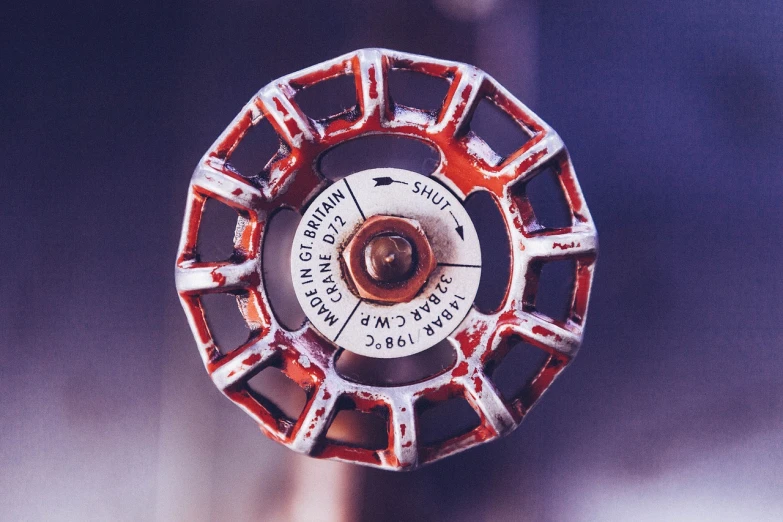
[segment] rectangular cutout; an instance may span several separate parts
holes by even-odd
[[[198,260],[204,262],[227,261],[234,253],[234,240],[239,216],[236,210],[219,201],[210,198],[206,200],[199,226],[197,245]]]
[[[544,263],[541,268],[534,305],[537,311],[559,322],[564,322],[568,319],[575,279],[576,263],[575,259],[563,259]]]
[[[264,369],[249,380],[247,384],[254,396],[276,417],[284,417],[294,424],[302,413],[307,402],[307,394],[301,387],[283,373],[280,369],[271,366]]]
[[[217,294],[205,294],[199,298],[214,342],[218,347],[221,354],[227,354],[247,342],[251,333],[242,315],[237,302],[237,296],[231,294],[219,293]]]
[[[499,156],[505,158],[518,150],[532,138],[527,131],[512,117],[489,100],[481,99],[473,114],[470,123],[470,129],[488,145]]]
[[[318,167],[322,175],[328,179],[336,181],[350,174],[373,168],[388,167],[399,168],[429,176],[437,167],[439,163],[439,155],[433,148],[421,141],[398,136],[382,135],[370,135],[354,139],[339,145],[330,150],[321,158]]]
[[[481,276],[478,292],[475,299],[475,306],[484,313],[491,313],[499,309],[503,302],[509,282],[511,267],[511,244],[505,220],[494,198],[489,192],[481,190],[473,193],[465,200],[465,207],[475,226],[479,239],[482,263]]]
[[[296,93],[295,99],[302,111],[313,120],[322,120],[354,110],[358,106],[354,75],[342,75],[319,82]]]
[[[407,70],[394,69],[389,72],[388,78],[390,95],[394,103],[429,112],[437,115],[442,107],[449,88],[449,82],[445,79]]]
[[[270,123],[264,118],[251,126],[231,153],[228,162],[232,168],[242,176],[248,179],[255,179],[263,176],[264,171],[267,165],[280,149],[280,138]]]
[[[426,408],[421,409],[419,419],[419,436],[422,446],[432,446],[467,433],[479,426],[480,422],[478,415],[463,397],[455,397],[445,401],[435,403]]]
[[[349,408],[343,408],[338,411],[327,433],[327,439],[335,443],[371,450],[378,450],[388,448],[388,412],[382,408],[378,408],[369,413]]]
[[[545,228],[563,228],[572,226],[573,219],[571,210],[559,181],[555,167],[549,166],[540,171],[525,184],[524,192],[532,208],[538,224]]]
[[[492,361],[491,365],[487,366],[486,370],[493,382],[505,399],[509,402],[520,396],[528,385],[543,369],[550,357],[549,353],[520,339],[510,341],[511,346],[506,355],[499,361]]]

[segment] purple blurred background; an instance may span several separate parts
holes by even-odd
[[[3,355],[0,365],[0,517],[4,520],[297,520],[353,518],[371,520],[783,520],[783,315],[781,205],[783,186],[783,4],[771,1],[672,2],[459,0],[354,2],[197,2],[13,4],[5,7],[0,88],[4,171],[0,179],[0,345]],[[569,149],[600,234],[601,249],[585,341],[579,356],[517,431],[506,438],[412,473],[399,474],[307,460],[266,439],[248,417],[219,394],[205,374],[173,288],[173,265],[189,178],[197,160],[255,91],[274,78],[356,48],[379,46],[472,63],[492,74],[561,134]]]

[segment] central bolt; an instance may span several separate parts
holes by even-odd
[[[414,249],[410,241],[401,235],[380,235],[371,239],[367,244],[364,250],[365,265],[368,273],[374,280],[384,283],[393,283],[402,281],[408,277],[414,267]]]
[[[356,294],[363,299],[383,304],[393,304],[407,302],[413,299],[422,288],[437,265],[429,240],[418,222],[412,219],[385,215],[373,215],[365,220],[345,245],[342,254],[343,266]]]

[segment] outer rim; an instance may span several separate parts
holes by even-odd
[[[275,80],[257,93],[202,158],[192,177],[176,264],[176,287],[207,370],[218,389],[255,419],[268,436],[301,453],[389,469],[412,469],[501,436],[513,430],[575,354],[582,339],[597,250],[597,234],[565,147],[555,132],[491,77],[469,65],[381,49],[366,49],[350,53]],[[261,246],[266,223],[276,208],[286,205],[298,211],[328,183],[314,168],[320,155],[338,144],[366,134],[397,134],[425,141],[439,151],[442,160],[433,176],[463,200],[477,190],[488,190],[503,215],[511,243],[511,276],[500,310],[487,315],[473,308],[449,338],[458,350],[454,369],[418,383],[392,388],[364,385],[345,380],[335,371],[336,349],[307,324],[292,333],[281,327],[271,310],[261,275]],[[384,407],[390,415],[388,446],[378,451],[328,442],[326,432],[336,414],[340,397],[348,397],[360,412]],[[425,447],[418,444],[418,416],[424,408],[456,396],[463,396],[480,416],[481,424],[471,432]],[[516,336],[551,354],[534,378],[517,397],[503,398],[484,369],[504,356]],[[214,264],[199,261],[196,242],[205,202],[211,197],[237,210],[240,215],[232,259]],[[249,390],[246,381],[270,364],[278,367],[308,392],[306,408],[295,422],[274,416]],[[540,263],[567,258],[576,260],[575,284],[567,321],[557,321],[537,313],[534,307]],[[397,68],[443,78],[451,83],[442,109],[436,114],[396,104],[388,98],[387,73]],[[200,296],[209,293],[235,293],[246,321],[253,333],[249,341],[234,350],[218,348],[208,327]],[[489,100],[516,121],[531,139],[508,157],[501,157],[469,129],[470,117],[481,99]],[[356,108],[322,120],[312,120],[301,111],[294,98],[298,91],[339,75],[354,75],[358,102]],[[554,168],[572,213],[572,226],[558,229],[541,228],[524,193],[525,184],[548,165]],[[240,175],[230,164],[230,156],[251,126],[267,118],[281,138],[282,148],[268,164],[263,175],[250,180]]]

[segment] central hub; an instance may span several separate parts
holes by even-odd
[[[390,304],[410,301],[418,294],[437,264],[436,260],[428,239],[419,223],[413,219],[382,215],[375,215],[365,221],[347,243],[343,252],[344,265],[359,297],[381,303]]]
[[[328,186],[306,206],[294,237],[291,254],[291,277],[297,300],[312,325],[327,340],[337,346],[364,356],[379,358],[403,357],[424,351],[450,336],[470,312],[481,278],[481,249],[475,229],[460,199],[436,179],[400,169],[382,168],[352,174]]]
[[[383,236],[377,236],[369,241],[364,252],[366,268],[370,276],[379,283],[394,283],[399,282],[407,278],[414,267],[414,250],[410,241],[400,235],[387,235]]]

